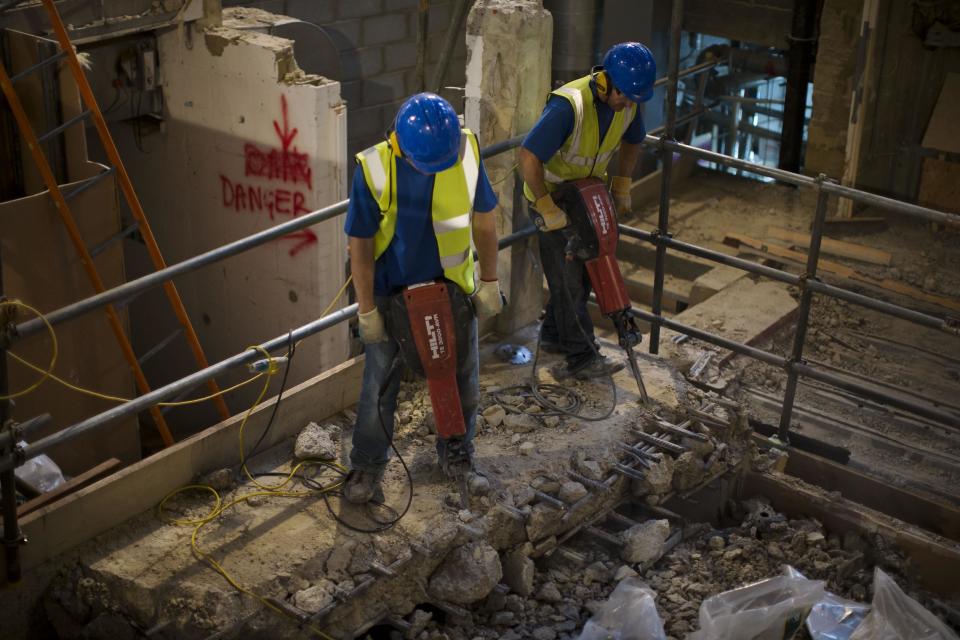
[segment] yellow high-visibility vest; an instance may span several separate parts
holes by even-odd
[[[617,148],[622,137],[637,113],[636,105],[632,103],[619,112],[615,112],[609,127],[602,142],[599,135],[599,125],[590,84],[591,75],[570,82],[550,94],[565,98],[574,110],[574,128],[558,151],[544,166],[545,186],[550,193],[564,182],[589,177],[605,178],[607,165]],[[536,200],[528,185],[524,184],[524,193],[529,201]]]
[[[471,247],[471,219],[479,172],[480,154],[476,136],[467,129],[462,129],[461,142],[458,163],[435,175],[431,209],[433,228],[445,277],[458,285],[469,296],[475,291],[474,262]],[[357,154],[356,158],[362,169],[365,181],[382,214],[379,227],[374,237],[374,258],[380,258],[394,237],[398,205],[396,172],[398,159],[385,140]]]

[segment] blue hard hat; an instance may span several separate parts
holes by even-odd
[[[416,168],[423,173],[434,174],[447,169],[456,164],[459,156],[461,133],[460,121],[452,105],[440,96],[430,93],[420,93],[406,100],[398,111],[395,123],[395,129],[399,146],[405,158]]]
[[[615,45],[607,52],[603,60],[603,66],[614,86],[630,100],[636,103],[648,101],[653,96],[653,86],[656,79],[656,65],[652,52],[645,46],[637,42],[627,42]]]

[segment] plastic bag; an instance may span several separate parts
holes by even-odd
[[[699,611],[700,630],[688,636],[687,640],[791,640],[801,628],[810,608],[825,596],[824,582],[806,579],[790,567],[786,567],[783,575],[715,595],[703,601]]]
[[[638,578],[632,577],[623,580],[619,583],[599,612],[587,622],[578,640],[666,640],[663,623],[657,611],[655,603],[656,593]]]
[[[16,476],[41,492],[49,492],[61,485],[65,480],[59,467],[52,459],[45,454],[41,454],[28,460],[20,467],[16,468],[15,472]],[[26,442],[20,441],[20,446],[26,446]]]
[[[807,630],[813,640],[848,640],[870,611],[870,606],[840,597],[827,591],[825,597],[814,605],[806,621]]]
[[[958,640],[958,636],[934,615],[900,589],[896,582],[877,567],[874,574],[874,595],[871,611],[850,637],[850,640]]]

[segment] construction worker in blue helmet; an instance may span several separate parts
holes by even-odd
[[[608,164],[619,149],[617,164],[609,172],[609,186],[619,215],[631,210],[631,190],[632,176],[646,131],[637,105],[652,98],[656,72],[655,60],[649,49],[641,43],[625,42],[614,46],[606,53],[601,66],[593,68],[589,74],[566,84],[551,93],[539,119],[525,138],[519,153],[519,163],[532,218],[539,228],[540,255],[550,294],[541,327],[540,347],[548,352],[564,354],[565,362],[553,372],[560,378],[571,376],[584,379],[610,374],[622,368],[623,364],[600,354],[586,305],[590,292],[590,284],[583,261],[568,255],[564,230],[569,223],[567,215],[552,196],[565,182],[591,177],[608,180]]]
[[[422,92],[404,101],[385,140],[357,154],[345,227],[348,237],[353,284],[359,309],[359,334],[365,346],[364,372],[350,457],[351,469],[344,486],[346,500],[362,504],[382,495],[380,485],[392,439],[400,376],[392,375],[399,346],[391,332],[390,306],[408,286],[434,281],[449,283],[451,306],[469,314],[463,325],[465,345],[458,340],[457,380],[466,433],[461,442],[472,462],[472,441],[479,401],[479,364],[476,313],[485,318],[498,314],[503,305],[497,274],[496,196],[486,175],[475,134],[462,127],[454,108],[438,95]],[[436,439],[441,466],[445,462],[445,440]],[[479,268],[475,268],[471,237],[477,253]]]

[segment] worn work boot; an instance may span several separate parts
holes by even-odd
[[[623,369],[625,365],[623,362],[611,360],[604,356],[598,356],[585,365],[571,372],[574,377],[580,380],[587,380],[598,377],[612,374]]]
[[[383,470],[353,469],[348,474],[344,485],[343,494],[347,501],[354,504],[364,504],[380,496],[382,502],[382,492],[379,486],[383,476]]]

